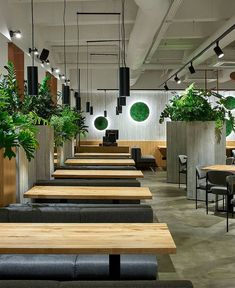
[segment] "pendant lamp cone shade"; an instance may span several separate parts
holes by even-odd
[[[62,104],[67,105],[71,106],[70,105],[70,87],[68,85],[64,85],[63,83],[62,88]]]
[[[104,114],[105,119],[107,116],[107,111],[105,109]]]
[[[119,89],[120,89],[119,93],[120,97],[122,96],[127,97],[125,96],[130,96],[130,74],[129,67],[120,67],[119,70]]]
[[[90,101],[86,102],[86,112],[89,113],[90,111],[90,102],[88,102]]]
[[[80,97],[78,92],[75,92],[74,96],[75,98],[76,105],[76,109],[77,111],[81,111],[81,97]]]
[[[38,67],[34,66],[28,66],[27,69],[27,78],[28,94],[29,95],[33,96],[34,95],[38,95]]]
[[[90,115],[93,115],[93,106],[90,106]]]

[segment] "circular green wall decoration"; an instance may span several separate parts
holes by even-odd
[[[146,120],[149,116],[150,112],[149,108],[145,103],[141,102],[137,102],[131,106],[130,113],[132,119],[138,122],[142,122]]]
[[[94,122],[94,125],[96,129],[101,131],[106,129],[108,126],[108,121],[105,117],[101,116],[100,116],[96,118]]]

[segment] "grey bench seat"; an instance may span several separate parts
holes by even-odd
[[[6,207],[0,208],[0,222],[17,222],[44,223],[116,223],[149,223],[153,222],[153,211],[150,205],[126,204],[80,204],[46,203],[27,203],[25,204],[12,204]]]
[[[46,280],[72,281],[77,280],[100,280],[109,279],[109,255],[70,255],[42,254],[44,255],[30,254],[25,255],[17,254],[6,254],[4,255],[0,255],[0,279],[24,279],[31,280],[35,279]],[[121,267],[120,278],[124,280],[128,279],[137,280],[152,280],[156,279],[157,271],[157,262],[155,256],[147,255],[132,255],[129,254],[125,255],[121,255]]]
[[[122,187],[140,187],[140,183],[138,180],[134,179],[53,179],[51,180],[40,180],[35,183],[35,185],[52,186],[101,186]]]
[[[166,281],[168,280],[160,281],[149,280],[145,281],[72,281],[60,282],[56,281],[24,280],[0,280],[0,287],[3,288],[193,288],[191,281],[183,280],[174,280]]]

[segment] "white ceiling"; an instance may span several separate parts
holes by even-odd
[[[163,0],[169,2],[169,7],[162,17],[160,25],[153,21],[149,42],[143,43],[138,39],[134,52],[137,58],[138,68],[132,69],[132,74],[136,76],[136,88],[141,83],[148,82],[148,75],[156,75],[155,88],[170,75],[184,64],[187,59],[191,55],[222,27],[235,16],[235,0]],[[50,50],[50,61],[54,67],[59,67],[63,71],[64,62],[63,47],[63,0],[34,0],[35,25],[36,37],[36,47],[41,50],[44,46]],[[76,19],[76,12],[121,12],[121,0],[67,0],[66,21],[66,32],[67,62],[70,75],[76,74],[77,33]],[[81,69],[86,69],[87,57],[87,40],[111,39],[115,40],[119,38],[119,24],[117,16],[97,16],[79,15],[80,37],[80,52],[79,56]],[[23,39],[14,41],[26,51],[31,45],[30,40],[31,28],[30,0],[0,0],[0,9],[2,13],[0,23],[0,32],[6,35],[6,29],[20,29],[24,35]],[[127,48],[134,37],[138,38],[134,31],[137,20],[141,21],[140,30],[146,25],[151,12],[161,12],[160,0],[126,0],[125,17],[126,39]],[[89,56],[89,60],[93,69],[116,69],[118,61],[118,56]],[[118,54],[118,42],[109,42],[111,43],[89,44],[89,53],[110,53]],[[212,51],[199,64],[195,63],[195,68],[201,70],[207,69],[218,70],[214,66],[217,60]],[[231,35],[225,46],[225,60],[235,61],[235,44]],[[153,6],[159,1],[159,11],[145,11],[141,5],[148,5],[151,1]],[[199,83],[204,77],[204,71],[198,72],[194,77]],[[186,73],[185,85],[190,81],[191,77],[186,70],[182,75]],[[220,75],[224,76],[223,71],[232,67],[219,67]],[[142,56],[137,55],[142,48]],[[140,12],[147,17],[140,17]],[[127,50],[127,54],[132,52]]]

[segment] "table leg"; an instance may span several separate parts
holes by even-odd
[[[112,203],[115,204],[120,204],[120,200],[114,199],[116,200],[112,200]]]
[[[120,278],[120,264],[121,266],[120,259],[120,255],[115,255],[111,254],[110,256],[109,254],[109,273],[110,279],[115,280],[119,280]]]

